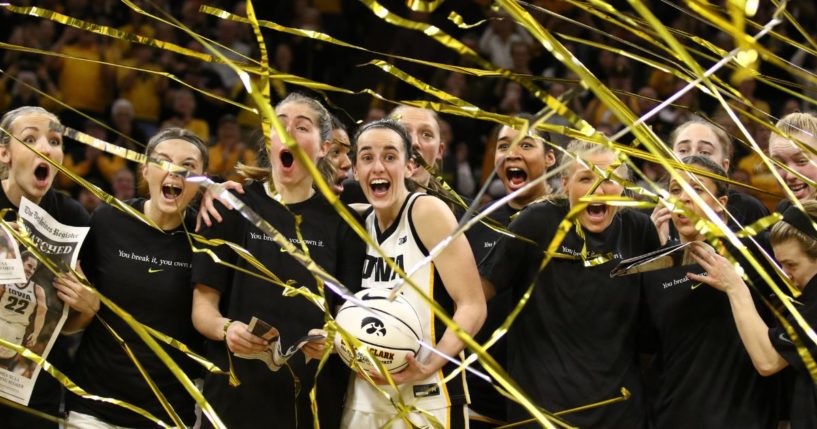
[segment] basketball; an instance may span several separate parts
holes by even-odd
[[[394,373],[401,371],[407,366],[406,355],[412,352],[416,357],[420,349],[419,341],[422,337],[422,327],[419,317],[414,308],[402,295],[398,295],[393,301],[388,300],[391,289],[379,289],[367,288],[354,295],[363,305],[350,300],[343,305],[337,314],[336,319],[337,324],[352,336],[358,339],[374,358],[378,359],[389,372]],[[375,368],[363,349],[356,350],[338,334],[335,337],[335,347],[343,361],[353,369],[371,370]]]

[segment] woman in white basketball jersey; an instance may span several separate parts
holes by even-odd
[[[410,176],[413,166],[409,161],[411,141],[403,126],[392,120],[382,120],[363,125],[355,137],[355,153],[354,174],[371,206],[365,222],[368,232],[391,260],[402,260],[403,269],[409,271],[456,228],[456,220],[446,205],[436,197],[409,192],[405,180]],[[392,375],[400,391],[379,385],[392,396],[390,402],[377,389],[362,378],[355,379],[348,394],[342,421],[343,428],[382,427],[392,422],[392,427],[408,427],[410,422],[415,425],[430,426],[430,414],[444,427],[467,427],[465,408],[468,396],[463,373],[443,385],[442,380],[455,366],[438,354],[423,349],[417,357],[409,356],[407,369]],[[465,238],[461,237],[455,240],[431,262],[415,272],[411,278],[424,294],[432,298],[444,308],[464,331],[472,335],[482,326],[486,313],[486,305],[474,259]],[[405,286],[402,292],[405,298],[413,304],[423,323],[423,340],[444,355],[456,357],[463,350],[463,343],[435,317],[431,309],[411,287]],[[364,267],[362,282],[363,288],[392,288],[400,282],[400,276],[382,274],[382,270]],[[429,413],[412,412],[403,419],[394,421],[397,412],[392,402],[414,406]],[[367,250],[367,265],[383,263],[381,255],[370,246]],[[376,382],[385,383],[384,379],[374,375]]]
[[[27,251],[22,254],[23,267],[27,279],[26,283],[0,285],[0,335],[4,340],[31,348],[35,346],[43,326],[47,309],[45,299],[45,293],[43,287],[33,282],[32,277],[39,263],[35,256]],[[17,353],[11,349],[0,347],[0,366],[11,369]],[[34,314],[34,323],[29,335],[26,336],[31,319]]]

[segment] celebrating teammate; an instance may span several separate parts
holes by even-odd
[[[494,158],[496,173],[508,194],[517,190],[545,174],[556,161],[555,151],[545,143],[550,140],[548,133],[532,130],[522,137],[516,145],[511,145],[519,136],[520,131],[506,124],[499,130]],[[505,399],[488,383],[470,373],[467,377],[471,400],[469,413],[472,427],[498,425],[506,420],[506,412]],[[548,195],[550,191],[547,181],[542,181],[538,185],[519,195],[489,215],[501,226],[506,227],[510,222],[512,216],[534,201]],[[500,325],[510,310],[512,301],[510,293],[503,293],[488,302],[488,313],[486,321],[476,339],[483,344]],[[499,233],[482,224],[477,224],[466,233],[477,261],[481,261],[501,237]],[[502,365],[506,360],[506,342],[503,337],[489,352]],[[530,120],[532,115],[520,113],[519,117]]]
[[[754,369],[740,342],[740,338],[730,315],[729,302],[714,289],[702,288],[687,278],[687,272],[702,273],[701,267],[687,265],[644,273],[642,289],[648,315],[656,337],[653,348],[656,355],[654,366],[658,376],[655,397],[651,398],[652,414],[657,428],[673,427],[718,428],[730,427],[751,428],[774,428],[777,421],[777,379],[762,379]],[[675,210],[670,214],[681,244],[706,239],[697,227],[699,219],[708,219],[702,207],[698,206],[675,179],[670,179],[668,190],[694,217]],[[709,209],[725,220],[724,206],[727,206],[727,184],[704,176],[680,172]],[[684,158],[683,163],[723,177],[726,173],[718,164],[706,157],[696,155]],[[736,258],[756,285],[761,287],[762,281],[739,251],[724,240],[723,244],[732,256]],[[761,234],[755,241],[765,242],[765,235]],[[755,252],[757,261],[763,260],[759,252]],[[747,242],[746,249],[752,249],[754,245]]]
[[[509,231],[536,241],[536,246],[522,241],[503,237],[480,268],[485,280],[486,295],[493,296],[496,291],[510,290],[516,302],[531,284],[535,284],[530,300],[508,332],[508,372],[537,405],[555,412],[621,396],[620,388],[626,388],[632,396],[626,401],[572,413],[563,417],[571,424],[580,427],[641,427],[645,421],[644,400],[636,360],[636,331],[640,294],[637,276],[610,278],[609,273],[616,261],[648,252],[660,247],[656,230],[646,215],[630,209],[619,210],[603,201],[591,202],[582,209],[580,199],[586,196],[596,198],[621,196],[624,189],[608,172],[624,178],[627,171],[625,166],[616,166],[617,156],[610,150],[588,142],[572,141],[566,150],[582,162],[565,156],[566,165],[561,180],[566,197],[528,205],[509,226]],[[556,250],[558,254],[543,268],[539,268],[551,242],[561,229],[560,225],[569,212],[577,213],[573,224]],[[513,405],[507,415],[511,422],[528,419],[530,415]]]
[[[185,230],[195,226],[195,210],[188,207],[198,191],[197,186],[186,183],[183,177],[171,173],[154,164],[148,164],[141,169],[149,194],[147,199],[137,198],[126,202],[136,210],[142,213],[161,230],[156,229],[129,215],[107,205],[101,206],[91,217],[91,230],[83,245],[81,260],[87,278],[101,294],[114,301],[138,321],[178,340],[196,350],[200,349],[202,340],[189,320],[193,295],[190,287],[192,252]],[[72,372],[75,381],[86,390],[100,396],[117,398],[145,409],[166,422],[171,422],[170,418],[134,363],[105,325],[109,325],[125,342],[186,425],[191,427],[195,421],[193,399],[170,371],[127,324],[107,307],[100,309],[97,302],[98,318],[92,319],[93,313],[76,321],[72,329],[85,329]],[[170,128],[161,131],[148,142],[144,155],[151,161],[165,161],[187,169],[194,174],[202,174],[207,168],[207,148],[195,134],[180,128]],[[146,427],[156,425],[142,416],[117,406],[72,395],[68,397],[69,423],[82,427]],[[198,378],[197,365],[176,349],[167,349],[171,356],[191,378]],[[61,276],[54,284],[61,293],[71,294],[77,286],[72,276]]]
[[[344,124],[337,118],[333,116],[332,121],[333,125],[331,142],[325,150],[325,156],[321,157],[318,163],[318,167],[326,181],[337,195],[341,195],[344,190],[344,181],[348,179],[348,174],[351,170],[352,166],[349,156],[351,145],[348,133]]]
[[[790,365],[795,373],[791,396],[790,421],[792,429],[817,428],[817,387],[806,359],[806,351],[812,359],[817,355],[817,346],[791,314],[785,315],[785,323],[776,323],[770,327],[758,311],[749,288],[728,260],[698,246],[694,254],[696,262],[706,270],[706,275],[689,273],[688,277],[693,281],[705,283],[725,293],[741,340],[756,370],[763,376],[773,375]],[[783,215],[783,220],[772,227],[770,238],[775,257],[788,277],[802,293],[796,299],[796,308],[810,328],[817,326],[817,235],[813,225],[817,217],[817,201],[803,201],[804,212],[793,206],[786,209]]]
[[[57,169],[25,146],[24,142],[55,162],[63,163],[63,147],[59,119],[54,115],[41,107],[25,106],[6,112],[0,121],[0,153],[0,163],[4,168],[0,190],[0,209],[18,209],[23,196],[37,204],[59,222],[70,226],[86,226],[89,217],[84,208],[71,198],[53,190],[52,186]],[[46,376],[37,378],[29,405],[33,409],[53,415],[59,415],[61,386],[54,378]],[[2,407],[0,411],[0,419],[6,429],[58,428],[57,424],[9,407]],[[47,360],[57,368],[65,368],[68,363],[69,340],[60,337],[52,347]],[[85,306],[73,308],[69,319],[89,310]],[[14,211],[9,211],[6,220],[14,220]],[[75,292],[84,297],[83,288]]]
[[[730,137],[724,130],[713,124],[702,120],[691,120],[680,125],[671,133],[670,140],[673,152],[680,158],[695,155],[707,157],[720,166],[728,174],[731,163],[732,142]],[[731,217],[726,217],[737,230],[741,226],[748,226],[763,217],[769,215],[768,209],[756,198],[746,193],[729,190],[728,195],[727,209],[736,222],[732,221]],[[668,220],[671,214],[668,208],[658,205],[651,216],[656,224],[664,225],[658,229],[663,244],[670,235],[675,236],[674,232],[670,232]]]
[[[250,333],[247,325],[254,315],[279,329],[282,343],[292,342],[324,324],[324,313],[301,295],[283,295],[280,287],[257,277],[216,263],[206,254],[195,254],[193,271],[193,323],[208,340],[208,357],[223,368],[228,367],[227,353],[251,354],[263,351],[268,345],[265,340]],[[268,159],[270,165],[242,170],[255,180],[245,186],[244,202],[299,248],[305,247],[313,260],[354,291],[359,287],[364,245],[322,196],[316,193],[311,175],[283,143],[281,136],[272,135],[269,150],[258,159]],[[258,428],[259,413],[273,417],[277,426],[291,428],[312,428],[313,418],[308,391],[317,383],[319,420],[323,427],[338,427],[340,418],[341,399],[347,383],[346,373],[324,368],[316,381],[317,362],[291,358],[289,368],[274,373],[260,360],[231,358],[235,371],[241,382],[240,387],[231,387],[226,377],[207,374],[203,393],[229,428]],[[313,293],[318,293],[319,285],[311,274],[261,230],[243,219],[237,211],[221,210],[223,221],[202,231],[205,237],[224,239],[240,245],[258,258],[263,265],[294,288],[306,288]],[[293,92],[276,106],[276,114],[302,151],[314,162],[331,138],[331,116],[318,101]],[[256,268],[222,246],[212,250],[222,259],[254,273]],[[303,349],[313,357],[319,357],[318,351],[309,346]],[[343,365],[336,356],[329,360],[330,369],[333,364]],[[330,309],[333,305],[332,293],[327,290]]]
[[[355,157],[354,174],[372,207],[366,218],[367,231],[389,257],[396,261],[401,260],[404,269],[409,270],[426,256],[428,252],[456,228],[456,220],[444,203],[435,197],[409,192],[405,183],[411,172],[409,160],[411,141],[404,128],[393,120],[380,120],[362,126],[354,139]],[[408,356],[408,367],[393,376],[398,392],[387,386],[378,386],[387,391],[391,398],[386,398],[363,378],[355,378],[348,394],[341,428],[376,428],[393,423],[391,427],[409,427],[409,420],[413,425],[430,426],[430,416],[414,411],[399,421],[393,421],[396,413],[393,403],[402,402],[426,411],[441,425],[458,428],[467,427],[465,408],[467,394],[463,373],[444,385],[440,381],[456,367],[437,354],[423,349],[418,356]],[[433,346],[444,355],[454,357],[463,349],[463,343],[431,311],[418,294],[423,293],[440,304],[463,330],[471,335],[477,332],[485,317],[485,305],[474,260],[465,238],[461,237],[454,241],[434,259],[411,275],[412,281],[420,288],[419,292],[407,287],[401,291],[422,318],[424,342]],[[362,288],[393,288],[400,280],[400,276],[376,276],[373,270],[364,268]],[[382,257],[370,246],[367,250],[367,264],[383,264]],[[374,375],[375,379],[384,382],[382,378]]]
[[[797,112],[786,115],[776,123],[775,127],[797,141],[788,139],[775,133],[771,134],[769,140],[769,156],[787,168],[776,165],[777,170],[784,182],[781,186],[786,186],[793,194],[795,198],[801,201],[813,198],[813,189],[807,181],[817,182],[817,155],[813,154],[813,149],[817,148],[817,117],[812,113],[803,113]],[[777,209],[783,211],[789,204],[785,204]]]

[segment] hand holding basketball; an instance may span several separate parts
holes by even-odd
[[[392,373],[392,378],[395,384],[399,385],[413,382],[425,379],[432,375],[433,372],[429,366],[417,360],[412,353],[411,354],[406,355],[406,368],[401,371],[396,373]],[[388,381],[374,370],[369,370],[369,375],[376,384],[383,385],[388,384]],[[358,377],[362,377],[360,374]]]

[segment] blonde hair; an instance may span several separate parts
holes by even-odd
[[[775,125],[776,128],[787,135],[802,134],[817,139],[817,116],[812,112],[805,113],[801,112],[795,112],[787,115],[780,119]]]
[[[568,154],[562,157],[562,163],[564,166],[560,173],[560,177],[565,180],[569,179],[573,172],[574,164],[577,164],[577,158],[581,158],[590,153],[615,153],[609,148],[602,145],[586,141],[573,139],[569,142],[565,150]],[[619,168],[625,168],[623,178],[629,177],[629,170],[624,164]]]
[[[769,242],[773,245],[778,245],[790,240],[795,240],[803,253],[812,259],[817,259],[817,240],[809,236],[794,226],[784,221],[781,221],[774,224],[771,229],[769,236]],[[805,215],[812,219],[817,219],[817,201],[809,200],[800,202],[805,210]]]
[[[12,139],[12,133],[11,126],[16,120],[24,116],[32,114],[42,114],[50,117],[53,122],[61,125],[59,118],[54,114],[43,108],[38,106],[22,106],[7,112],[0,119],[0,128],[6,132],[0,131],[0,145],[6,146],[10,144]],[[7,179],[9,172],[9,166],[6,164],[0,163],[0,179]]]

